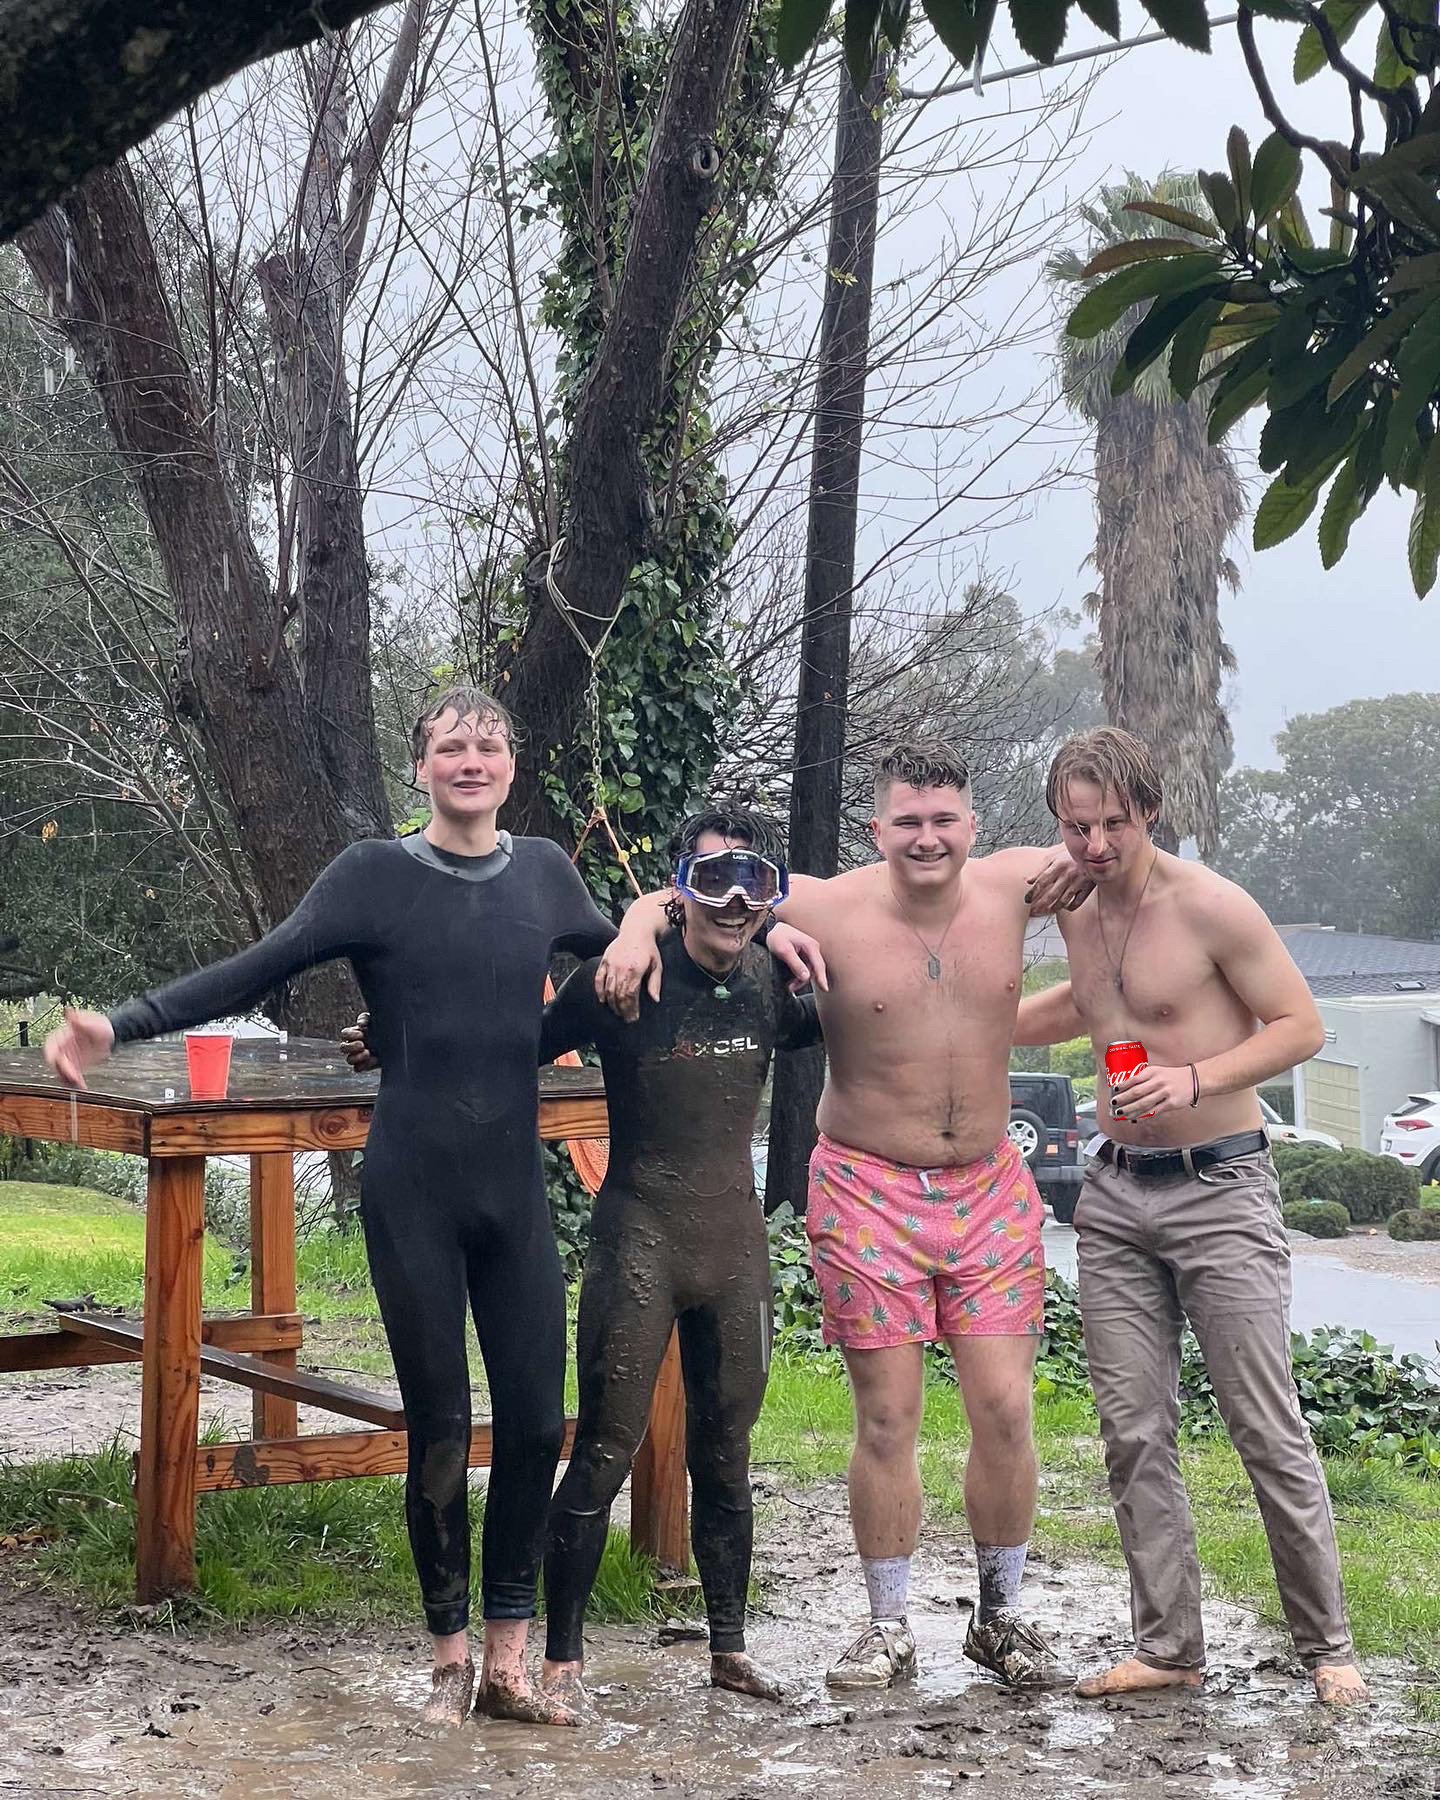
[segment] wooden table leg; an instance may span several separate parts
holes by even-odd
[[[631,1539],[635,1547],[654,1557],[664,1567],[685,1574],[689,1568],[687,1473],[685,1455],[685,1402],[678,1336],[673,1331],[654,1390],[648,1431],[633,1463],[631,1489]]]
[[[150,1159],[147,1192],[142,1412],[137,1478],[137,1596],[142,1605],[194,1586],[196,1455],[198,1439],[205,1156]]]
[[[294,1164],[292,1152],[251,1154],[250,1163],[252,1311],[257,1314],[296,1311],[296,1254]],[[263,1439],[292,1438],[298,1434],[297,1402],[277,1395],[257,1393],[254,1397],[253,1426],[255,1437]],[[267,1361],[292,1369],[296,1368],[296,1351],[288,1349],[263,1353]]]

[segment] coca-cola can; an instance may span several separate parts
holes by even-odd
[[[1112,1043],[1107,1046],[1104,1059],[1109,1087],[1113,1090],[1130,1079],[1149,1060],[1142,1042],[1132,1040]],[[1115,1108],[1112,1100],[1112,1116],[1124,1120],[1127,1116]],[[1153,1113],[1146,1113],[1141,1117],[1151,1117]]]

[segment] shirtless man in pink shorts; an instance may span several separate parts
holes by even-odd
[[[944,744],[909,744],[889,752],[876,771],[873,833],[882,861],[825,881],[793,875],[781,918],[820,941],[830,981],[818,998],[829,1058],[806,1218],[824,1302],[825,1337],[842,1348],[854,1392],[858,1436],[849,1470],[850,1513],[870,1600],[871,1622],[828,1672],[834,1688],[884,1687],[915,1673],[915,1645],[905,1617],[909,1566],[918,1535],[922,1499],[916,1452],[923,1407],[923,1346],[943,1338],[951,1349],[973,1434],[964,1495],[979,1566],[979,1602],[965,1641],[968,1657],[1018,1689],[1067,1685],[1074,1680],[1018,1606],[1038,1484],[1032,1434],[1033,1369],[1043,1310],[1042,1204],[1008,1135],[1010,1046],[1021,989],[1023,935],[1030,911],[1089,891],[1063,852],[1016,849],[969,860],[977,829],[965,763]],[[649,897],[633,906],[601,971],[602,990],[623,1010],[644,977],[653,980],[659,901]]]

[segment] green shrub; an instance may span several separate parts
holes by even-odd
[[[1283,1181],[1286,1176],[1316,1168],[1342,1154],[1324,1147],[1310,1144],[1294,1144],[1283,1141],[1272,1143],[1271,1152],[1277,1172]]]
[[[1393,1239],[1404,1241],[1440,1241],[1440,1210],[1425,1207],[1401,1208],[1392,1214],[1388,1222],[1388,1232]]]
[[[1419,1204],[1422,1209],[1431,1210],[1440,1210],[1440,1182],[1431,1182],[1421,1187],[1419,1199]]]
[[[146,1188],[146,1165],[142,1158],[76,1144],[32,1142],[32,1155],[26,1158],[19,1153],[20,1139],[0,1140],[0,1146],[11,1153],[1,1170],[6,1177],[87,1189],[143,1204]]]
[[[1287,1203],[1283,1209],[1283,1218],[1287,1229],[1299,1231],[1316,1238],[1335,1239],[1346,1237],[1352,1221],[1345,1207],[1333,1202],[1314,1200],[1300,1200]]]
[[[1346,1209],[1352,1221],[1361,1224],[1382,1222],[1397,1210],[1418,1205],[1419,1174],[1391,1158],[1348,1149],[1340,1153],[1322,1152],[1324,1160],[1302,1165],[1290,1164],[1281,1176],[1281,1193],[1283,1201],[1320,1200],[1338,1203]]]

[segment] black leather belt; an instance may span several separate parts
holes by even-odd
[[[1142,1179],[1156,1179],[1195,1174],[1214,1165],[1265,1152],[1269,1147],[1269,1139],[1263,1129],[1231,1135],[1182,1149],[1151,1149],[1130,1147],[1106,1138],[1097,1152],[1100,1158]]]

